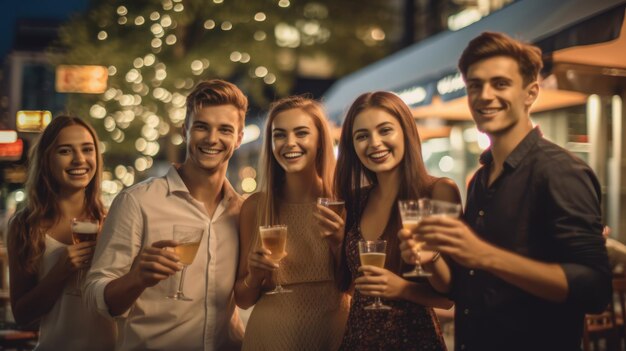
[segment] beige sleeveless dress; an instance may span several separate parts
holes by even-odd
[[[349,308],[349,297],[338,290],[333,279],[333,261],[327,243],[319,236],[313,214],[316,204],[282,204],[279,216],[281,224],[288,225],[288,237],[286,246],[287,256],[281,260],[277,276],[278,281],[286,288],[294,291],[290,294],[261,295],[252,312],[247,325],[242,350],[266,350],[270,351],[293,350],[337,350],[341,342]]]

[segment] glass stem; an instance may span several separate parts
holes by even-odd
[[[184,282],[185,274],[187,267],[187,265],[185,265],[181,273],[181,278],[179,283],[178,292],[179,294],[183,294],[183,286]]]
[[[421,262],[421,258],[420,251],[418,248],[415,253],[416,253],[416,261],[415,265],[417,270],[421,271],[422,269]]]
[[[273,277],[276,283],[275,290],[280,290],[282,288],[279,282],[279,273],[277,268],[273,273]]]

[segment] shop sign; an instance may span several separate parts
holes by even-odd
[[[104,93],[107,87],[108,70],[105,66],[87,65],[59,65],[56,69],[56,91],[62,93],[76,93],[99,94]]]

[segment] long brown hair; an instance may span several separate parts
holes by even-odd
[[[100,195],[102,175],[102,159],[99,148],[99,141],[97,135],[90,125],[78,117],[64,116],[58,116],[51,121],[29,152],[28,172],[26,186],[26,199],[25,206],[12,217],[9,224],[8,248],[11,255],[15,255],[16,259],[28,273],[36,273],[45,248],[45,223],[57,223],[61,214],[57,200],[59,187],[52,175],[50,164],[50,157],[59,134],[64,128],[75,125],[85,128],[93,138],[97,161],[96,166],[96,172],[85,190],[85,214],[101,221],[104,216],[105,211]]]
[[[400,181],[398,185],[398,199],[409,199],[427,196],[434,178],[428,175],[422,157],[420,139],[414,119],[407,105],[396,95],[389,92],[380,91],[361,94],[353,103],[347,113],[342,130],[339,145],[339,153],[335,178],[335,188],[345,202],[347,213],[345,231],[354,230],[358,225],[368,189],[377,185],[378,181],[375,173],[363,166],[356,153],[353,141],[353,128],[356,117],[366,109],[375,108],[383,110],[397,119],[403,131],[405,152],[402,161],[398,166],[400,171]],[[397,273],[401,271],[403,267],[398,246],[397,232],[401,225],[397,206],[393,206],[390,217],[383,236],[387,241],[387,268]],[[352,282],[352,278],[348,269],[344,250],[342,250],[342,262],[343,272],[340,285],[343,290],[347,290]],[[344,249],[346,243],[344,238]]]
[[[333,174],[335,166],[335,159],[333,151],[333,143],[326,115],[319,102],[303,96],[292,96],[279,100],[271,105],[266,123],[263,144],[261,154],[259,168],[261,172],[260,190],[262,195],[257,217],[260,225],[277,224],[278,204],[275,197],[282,194],[281,188],[285,180],[285,170],[279,165],[272,152],[272,125],[277,115],[288,110],[297,109],[311,117],[319,132],[318,151],[315,163],[317,174],[322,179],[322,196],[328,197],[333,195]]]

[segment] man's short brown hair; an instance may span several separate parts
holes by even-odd
[[[543,66],[541,49],[533,45],[516,40],[502,33],[492,32],[483,32],[481,35],[471,40],[463,52],[458,63],[458,67],[462,74],[464,79],[467,77],[467,72],[470,66],[482,60],[497,56],[504,56],[512,58],[518,63],[520,74],[522,76],[524,87],[537,80],[539,73]]]
[[[248,99],[236,85],[226,81],[218,79],[212,79],[199,82],[193,90],[188,95],[186,101],[186,109],[185,126],[189,128],[190,119],[192,114],[207,106],[232,105],[239,111],[240,119],[240,131],[244,129],[245,117],[248,107]]]

